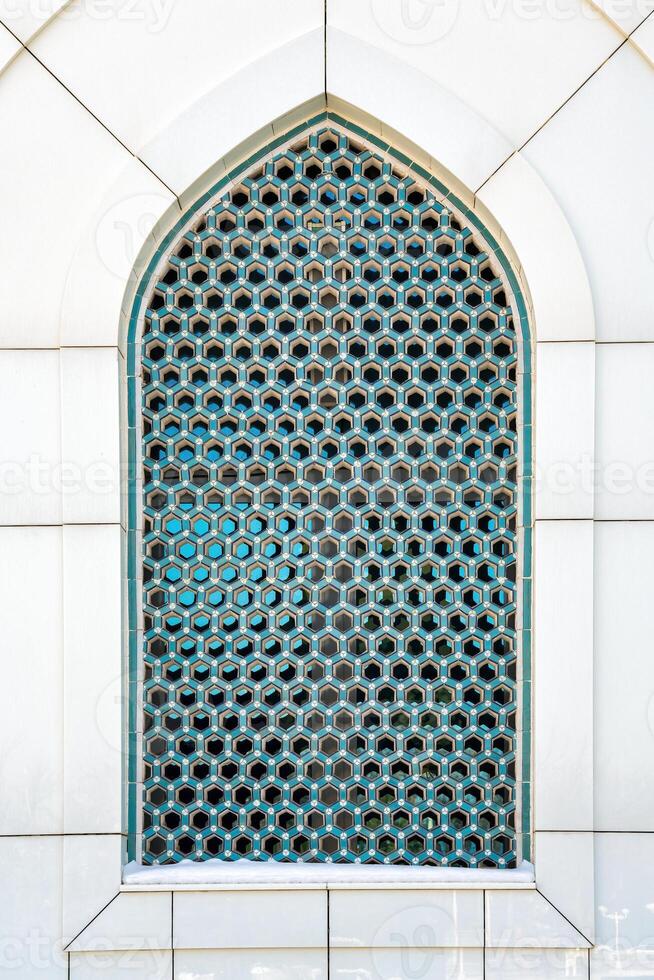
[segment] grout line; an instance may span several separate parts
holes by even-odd
[[[54,346],[33,346],[21,348],[12,346],[0,347],[0,355],[6,353],[25,353],[48,352],[60,353],[67,351],[116,351],[124,358],[124,350],[120,344],[61,344]],[[594,338],[567,338],[535,339],[535,346],[573,344],[591,344],[597,346],[654,346],[654,337],[650,339],[633,339],[601,340]]]
[[[542,518],[537,517],[534,524],[555,523],[574,523],[613,524],[631,523],[638,524],[650,524],[654,523],[654,518],[650,517],[635,518],[619,517],[612,518],[580,517]],[[546,831],[540,829],[535,832],[562,833],[654,833],[654,831],[614,831],[610,830],[606,831],[590,830],[583,831],[575,830],[561,830],[561,829]]]
[[[0,19],[0,23],[12,36],[19,44],[21,48],[27,50],[27,46],[21,39],[9,26],[3,19]]]
[[[609,518],[587,517],[571,516],[573,517],[534,517],[534,524],[573,522],[588,522],[596,524],[611,524],[624,523],[647,524],[654,523],[654,517],[641,517],[631,518],[618,516]],[[114,522],[77,522],[0,524],[0,531],[11,529],[48,529],[58,528],[63,529],[83,527],[100,528],[125,528],[122,521]],[[114,832],[85,832],[77,833],[73,832],[22,834],[6,834],[0,833],[0,838],[13,838],[83,836],[128,836],[127,832],[121,831]],[[565,833],[583,832],[592,833],[654,833],[654,831],[603,831],[593,830],[583,831],[558,829],[558,830],[540,832]]]
[[[327,960],[327,980],[331,980],[331,936],[330,913],[330,889],[326,888],[327,904],[327,954],[326,952]]]
[[[172,194],[181,214],[184,210],[179,197],[176,193],[152,168],[143,158],[136,153],[132,154],[136,160],[144,167]]]
[[[578,339],[572,338],[569,339],[564,338],[560,339],[543,339],[541,340],[535,339],[535,346],[565,344],[587,344],[596,345],[600,343],[593,338],[582,338]]]
[[[53,22],[59,18],[61,14],[65,13],[72,4],[74,0],[64,0],[62,6],[56,11],[48,16],[28,38],[27,44],[31,43],[41,35]],[[13,33],[4,20],[0,20],[0,23]],[[21,40],[21,44],[26,45]]]
[[[59,569],[60,579],[58,593],[58,599],[61,604],[59,629],[62,652],[66,650],[68,637],[70,613],[68,600],[68,585],[65,579],[66,551],[66,537],[63,526],[66,509],[63,495],[58,495],[62,526],[56,538],[59,552]],[[61,778],[65,789],[71,767],[69,755],[67,751],[67,712],[70,698],[69,675],[70,665],[65,654],[61,659],[60,673],[62,712],[61,721],[59,729],[61,757]],[[59,455],[63,466],[66,443],[66,435],[67,425],[64,413],[64,400],[67,387],[65,380],[65,366],[63,357],[60,352],[55,361],[58,389],[58,413],[57,428],[59,439]],[[69,806],[65,790],[61,798],[61,825],[64,830],[68,823],[67,818]],[[118,460],[120,465],[120,434],[118,430]],[[62,845],[62,851],[65,860],[65,836]],[[122,852],[124,846],[121,840],[120,847]],[[116,433],[115,422],[112,427]],[[120,770],[122,778],[122,761]]]
[[[31,56],[64,90],[70,94],[72,98],[96,120],[108,134],[112,136],[132,157],[142,163],[139,158],[123,141],[120,137],[109,128],[81,99],[42,61],[27,46],[23,45],[25,49]],[[178,197],[172,189],[167,185],[165,181],[152,171],[147,165],[143,164],[175,198],[181,211],[182,207]]]
[[[602,346],[620,346],[647,345],[654,346],[654,339],[614,340],[599,340],[595,338],[572,339],[545,339],[539,340],[535,338],[535,346],[558,344],[591,344],[597,347]]]
[[[573,517],[536,517],[534,519],[534,524],[555,523],[594,523],[594,517],[581,517],[577,516]],[[563,832],[568,832],[570,831],[564,830]]]
[[[558,912],[573,929],[588,943],[591,948],[594,944],[579,927],[574,924],[545,894],[537,887],[536,890],[554,910]]]
[[[122,352],[118,344],[101,344],[93,345],[67,344],[52,348],[42,348],[46,350],[73,351],[88,351],[105,350]],[[18,350],[24,350],[19,348]]]
[[[103,129],[113,137],[131,156],[136,156],[123,141],[87,106],[82,101],[62,80],[58,78],[50,68],[27,46],[23,45],[26,52],[56,81],[61,85],[64,90],[73,97],[78,104],[82,107],[101,125]]]
[[[630,40],[633,34],[654,14],[653,10],[627,35],[591,73],[585,80],[581,82],[578,86],[519,147],[511,152],[507,157],[479,186],[474,192],[476,196],[481,190],[505,165],[516,153],[520,153],[581,90]]]
[[[645,22],[652,12],[645,14],[632,30],[628,32],[615,20],[609,16],[605,10],[597,0],[588,0],[589,4],[607,25],[615,31],[626,40],[630,40],[633,36]],[[643,52],[639,45],[635,44],[635,50],[651,64],[651,59]]]
[[[482,189],[518,152],[515,148],[505,159],[501,161],[499,165],[491,172],[473,192],[473,196],[476,197]]]
[[[0,354],[7,353],[53,352],[58,353],[70,350],[78,350],[87,351],[106,350],[122,352],[119,344],[91,344],[87,345],[73,344],[61,344],[56,346],[35,346],[22,348],[10,346],[6,347],[0,347]]]
[[[654,345],[654,340],[639,340],[621,341],[623,340],[596,340],[595,342],[597,346],[645,345]]]
[[[619,24],[611,18],[603,7],[595,0],[588,0],[589,5],[604,23],[619,34],[622,38],[626,38],[626,34]]]
[[[175,894],[174,890],[171,890],[171,908],[170,912],[171,916],[171,980],[174,980],[175,976],[175,958],[174,935],[174,900]]]
[[[121,520],[113,522],[73,522],[47,523],[34,523],[0,524],[0,530],[12,528],[62,528],[85,527],[125,527]],[[66,833],[38,834],[26,834],[22,835],[6,834],[0,834],[0,837],[5,836],[24,836],[28,837],[35,836],[84,836],[85,834],[75,834],[71,832]],[[104,834],[110,834],[114,832],[104,832]],[[87,836],[94,836],[91,832]],[[115,832],[115,833],[120,834],[124,832]]]
[[[324,0],[323,7],[323,45],[324,51],[323,55],[324,65],[324,73],[323,84],[325,100],[327,99],[327,4],[328,0]]]
[[[486,937],[486,892],[485,888],[482,892],[482,915],[483,931],[482,940],[483,944],[482,951],[482,980],[485,980],[486,974],[486,950],[487,946]]]
[[[95,914],[78,932],[64,947],[67,952],[72,944],[116,899],[121,893],[119,891]]]
[[[127,837],[127,832],[83,832],[79,833],[73,832],[64,832],[60,833],[24,834],[0,834],[0,839],[12,840],[10,839],[54,838],[77,837],[100,837],[104,836],[111,837]],[[41,527],[49,525],[19,525],[27,527]],[[3,526],[0,526],[1,531]]]
[[[175,199],[180,210],[183,210],[181,202],[178,196],[170,186],[144,161],[124,143],[117,134],[113,132],[107,124],[98,116],[33,52],[29,46],[20,39],[4,22],[0,21],[14,38],[18,41],[24,51],[32,57],[80,106],[112,137],[125,149],[127,153],[145,167],[169,192]]]
[[[65,550],[66,544],[63,528],[54,536],[57,555],[57,568],[59,580],[57,591],[57,599],[59,607],[58,639],[61,645],[62,654],[58,672],[60,687],[61,716],[57,729],[57,742],[61,756],[60,776],[63,789],[58,807],[61,827],[65,829],[67,822],[68,803],[65,789],[69,768],[67,749],[67,737],[66,710],[70,694],[70,689],[67,682],[70,667],[68,659],[62,652],[66,650],[67,640],[67,588],[64,580]],[[60,851],[63,865],[67,849],[67,838],[65,834],[60,843]],[[58,426],[61,449],[63,446],[63,421],[60,417]],[[61,362],[58,370],[59,394],[59,406],[61,410]],[[62,927],[65,901],[62,888]],[[122,853],[123,843],[118,836],[119,846]],[[70,974],[70,953],[68,959]]]

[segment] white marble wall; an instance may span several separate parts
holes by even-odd
[[[654,657],[652,650],[654,511],[654,27],[654,0],[325,0],[271,0],[0,0],[0,125],[2,133],[0,324],[0,543],[3,705],[0,721],[2,807],[0,811],[0,968],[24,979],[126,976],[162,980],[446,977],[487,979],[654,977]],[[119,894],[123,832],[121,733],[121,587],[124,552],[119,395],[123,371],[125,293],[161,229],[208,178],[325,102],[325,84],[331,106],[373,118],[376,131],[418,144],[488,218],[516,257],[530,296],[536,351],[534,814],[537,891],[597,946],[591,953],[568,936],[563,949],[535,906],[528,935],[508,948],[489,931],[491,921],[515,926],[516,914],[492,893],[481,934],[475,932],[475,901],[456,892],[458,932],[416,953],[412,939],[373,941],[386,920],[372,894],[345,913],[346,892],[331,895],[329,949],[324,892],[279,892],[274,903],[300,943],[271,934],[266,947],[247,938],[260,920],[257,892],[138,895]],[[349,919],[364,916],[352,943],[337,942],[339,915]],[[232,921],[231,939],[211,938],[214,919]],[[99,934],[84,929],[106,905]],[[196,924],[209,918],[202,942]]]

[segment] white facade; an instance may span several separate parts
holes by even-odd
[[[651,555],[654,544],[654,126],[654,3],[649,0],[442,0],[101,0],[0,0],[0,120],[3,136],[0,351],[3,434],[0,450],[3,660],[0,971],[25,979],[132,975],[140,980],[438,978],[654,978],[654,678]],[[326,105],[412,154],[472,205],[511,256],[529,302],[535,346],[535,460],[533,828],[535,883],[515,872],[402,881],[285,881],[122,883],[125,832],[123,784],[125,527],[123,490],[126,317],[137,279],[164,233],[201,191],[250,153]]]

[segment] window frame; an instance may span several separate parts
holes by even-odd
[[[479,216],[427,169],[366,130],[327,110],[287,131],[244,160],[190,205],[160,242],[140,278],[130,313],[127,342],[128,507],[127,548],[128,679],[127,695],[127,852],[129,860],[138,860],[141,852],[142,791],[143,787],[142,715],[143,665],[142,540],[141,419],[140,336],[146,299],[157,270],[167,262],[168,256],[193,219],[215,198],[227,193],[261,159],[280,152],[303,135],[332,123],[377,153],[390,158],[429,188],[486,243],[498,262],[516,324],[518,374],[516,384],[518,451],[516,555],[517,559],[516,628],[517,677],[516,682],[516,837],[517,863],[531,858],[531,816],[530,779],[532,760],[531,731],[531,619],[533,546],[532,475],[533,355],[528,313],[520,283],[506,254]]]

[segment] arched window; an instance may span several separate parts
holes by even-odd
[[[524,776],[518,768],[518,731],[529,726],[518,697],[527,636],[522,587],[528,580],[528,546],[518,555],[519,528],[528,524],[528,510],[518,497],[518,449],[528,424],[529,394],[521,390],[530,366],[516,283],[502,254],[471,213],[421,168],[329,115],[234,172],[171,232],[143,283],[135,320],[135,452],[140,439],[142,490],[131,520],[135,557],[133,611],[142,616],[133,651],[143,690],[142,797],[134,793],[144,863],[200,859],[411,863],[468,867],[510,867],[525,850],[526,797],[516,829],[516,809]],[[528,760],[528,735],[522,735],[521,756]]]

